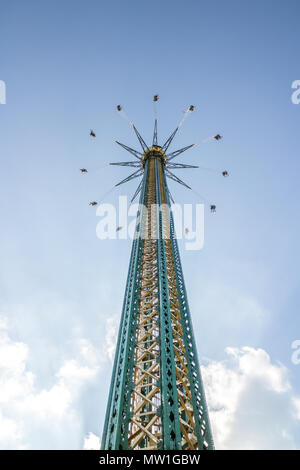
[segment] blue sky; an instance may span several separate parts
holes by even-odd
[[[180,250],[200,358],[205,370],[209,399],[223,410],[211,413],[219,447],[233,448],[238,437],[239,447],[300,447],[300,366],[291,363],[291,342],[300,338],[299,319],[299,132],[300,106],[291,103],[292,82],[300,78],[298,50],[300,5],[298,1],[177,1],[153,2],[53,1],[28,1],[1,2],[0,37],[1,48],[0,77],[7,86],[6,105],[0,105],[0,200],[2,228],[0,236],[0,312],[2,320],[2,357],[9,353],[15,360],[1,362],[3,383],[9,384],[7,396],[0,398],[0,448],[81,448],[86,435],[101,435],[112,364],[113,336],[120,314],[130,251],[130,240],[100,241],[96,236],[97,216],[87,202],[100,199],[113,185],[129,173],[125,168],[107,166],[107,162],[127,160],[128,155],[114,143],[115,139],[137,148],[137,142],[129,125],[116,114],[115,105],[122,104],[147,142],[153,133],[153,93],[159,93],[159,136],[163,141],[176,126],[185,107],[193,103],[197,108],[179,132],[173,150],[219,132],[225,137],[220,143],[200,146],[187,152],[180,160],[231,172],[226,180],[216,174],[198,170],[183,170],[176,173],[217,206],[217,214],[205,213],[205,247],[199,253]],[[197,203],[203,202],[194,194],[171,182],[169,187],[177,201]],[[137,184],[132,182],[109,195],[105,201],[115,203],[119,195],[132,194]],[[233,392],[221,406],[222,377],[232,377]],[[250,423],[255,420],[265,434],[255,441]],[[92,169],[87,176],[78,173],[82,166]],[[282,409],[282,421],[276,421],[278,406]],[[96,131],[97,139],[89,138],[90,127]],[[252,403],[245,421],[245,403]],[[57,397],[65,397],[56,411]],[[244,380],[241,391],[234,385]],[[267,400],[271,407],[257,406]],[[269,382],[263,381],[260,366]]]

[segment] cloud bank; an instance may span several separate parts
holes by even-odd
[[[227,358],[224,362],[210,361],[202,369],[203,376],[215,443],[217,449],[293,449],[300,448],[300,443],[296,441],[295,436],[300,427],[300,396],[297,396],[290,383],[288,369],[280,363],[274,365],[266,351],[245,346],[241,348],[226,348]]]
[[[104,370],[103,365],[113,359],[117,329],[117,318],[107,318],[105,326],[105,340],[101,348],[97,348],[86,338],[76,338],[72,356],[62,360],[58,369],[53,371],[51,384],[47,387],[38,386],[37,376],[29,368],[30,347],[23,342],[13,340],[9,334],[8,323],[6,317],[0,317],[0,449],[67,449],[71,448],[100,449],[100,437],[92,432],[85,433],[83,425],[85,401],[91,384],[100,382]],[[245,346],[241,348],[226,348],[226,359],[222,361],[209,360],[201,369],[206,392],[216,449],[295,449],[300,447],[297,437],[300,429],[300,396],[294,391],[289,379],[289,370],[280,363],[273,363],[266,351]]]
[[[113,355],[113,336],[115,330],[113,320],[109,319],[106,325],[106,337],[102,348],[97,348],[86,338],[76,339],[75,352],[75,357],[63,360],[58,370],[53,374],[51,387],[47,388],[38,388],[36,375],[28,369],[29,356],[30,352],[28,345],[22,342],[14,341],[9,335],[7,319],[1,316],[0,327],[0,449],[66,449],[80,447],[83,439],[81,426],[82,422],[82,417],[78,406],[81,395],[87,385],[99,378],[103,363]],[[96,445],[91,433],[84,445],[89,447],[89,441]]]

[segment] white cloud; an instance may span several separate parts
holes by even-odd
[[[28,370],[29,347],[22,342],[12,340],[8,334],[8,323],[2,316],[0,326],[0,449],[42,448],[69,448],[68,438],[73,439],[73,446],[77,432],[80,441],[80,423],[82,419],[77,408],[78,400],[85,386],[96,379],[101,369],[101,364],[111,357],[112,343],[112,320],[107,320],[107,340],[102,347],[97,349],[92,343],[85,338],[81,338],[75,342],[75,357],[63,360],[59,370],[52,375],[52,384],[47,388],[38,388],[35,374]],[[61,434],[66,435],[66,439],[60,443]],[[73,436],[69,436],[72,429]]]
[[[91,432],[84,438],[83,450],[99,450],[100,448],[100,438]]]
[[[9,334],[7,318],[0,316],[0,449],[45,448],[80,448],[85,434],[83,449],[100,449],[100,438],[91,432],[86,435],[87,426],[83,426],[87,405],[86,398],[91,389],[87,387],[98,382],[103,365],[114,356],[119,317],[115,316],[107,319],[103,329],[103,343],[97,347],[90,341],[76,334],[67,357],[61,359],[60,365],[53,370],[47,369],[48,385],[39,386],[39,378],[29,367],[32,352],[30,347],[23,342],[12,339]],[[287,369],[282,364],[272,362],[266,351],[247,347],[226,349],[227,357],[225,361],[209,361],[202,370],[208,402],[211,409],[210,414],[217,448],[254,448],[296,448],[295,429],[300,420],[300,398],[293,390],[289,381]]]
[[[81,365],[77,360],[72,359],[65,362],[56,375],[61,379],[62,383],[68,383],[68,382],[76,384],[89,379],[93,378],[97,373],[100,367],[96,365],[90,366],[92,365]]]
[[[3,329],[7,329],[8,325],[8,322],[6,317],[2,315],[0,315],[0,330]]]
[[[296,414],[297,419],[300,420],[300,397],[294,397],[293,400],[294,409]]]
[[[0,442],[5,445],[9,446],[10,444],[8,443],[12,442],[20,444],[22,438],[23,432],[23,430],[18,424],[15,420],[3,416],[1,409],[0,412]]]
[[[247,347],[241,348],[226,348],[228,359],[222,362],[210,361],[207,365],[202,367],[202,371],[209,408],[216,448],[221,449],[292,449],[297,447],[294,436],[300,425],[300,399],[293,391],[288,378],[288,370],[281,364],[272,364],[269,356],[264,350]]]
[[[2,327],[0,334],[0,368],[8,371],[12,369],[21,374],[24,371],[26,362],[28,355],[28,347],[24,343],[18,342],[12,342],[9,338],[6,330]]]
[[[105,351],[108,357],[111,361],[113,360],[116,346],[117,336],[119,325],[119,320],[120,322],[119,316],[115,316],[108,318],[106,324],[105,345]]]
[[[91,342],[86,339],[82,338],[80,338],[78,342],[78,344],[80,351],[81,356],[90,364],[97,365],[101,359],[102,358],[103,360],[103,357],[99,350],[100,349],[95,348]]]
[[[248,347],[244,347],[240,349],[236,348],[228,348],[225,349],[227,353],[232,356],[238,361],[240,370],[244,376],[246,376],[259,379],[268,389],[280,393],[290,390],[290,386],[287,375],[287,369],[282,364],[272,365],[268,353],[261,349],[256,349]]]

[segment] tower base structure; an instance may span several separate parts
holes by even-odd
[[[165,168],[166,157],[161,147],[155,146],[145,150],[141,160],[144,169],[135,237],[133,243],[111,382],[102,441],[102,449],[111,450],[141,449],[146,450],[192,450],[213,449],[214,447],[198,359],[177,241],[175,235]]]

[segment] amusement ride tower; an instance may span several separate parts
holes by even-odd
[[[123,450],[132,449],[153,450],[157,449],[192,450],[213,449],[214,447],[189,308],[170,204],[171,197],[167,184],[167,177],[189,187],[169,170],[176,168],[198,168],[194,166],[172,162],[173,159],[193,146],[193,144],[168,154],[168,148],[186,116],[195,109],[190,106],[181,122],[163,145],[159,147],[157,139],[157,118],[155,122],[152,146],[148,147],[132,122],[131,124],[142,148],[141,152],[116,142],[136,157],[134,161],[129,162],[111,163],[115,165],[130,166],[137,168],[133,174],[121,181],[119,185],[137,177],[143,176],[134,197],[140,193],[140,202],[131,255],[108,401],[102,440],[102,449]],[[221,136],[213,136],[217,141]],[[123,109],[118,105],[118,112]]]

